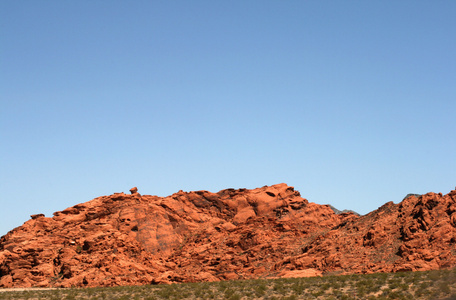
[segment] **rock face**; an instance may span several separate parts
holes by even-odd
[[[206,191],[180,192],[167,197],[140,195],[135,188],[131,194],[118,193],[100,197],[55,213],[51,219],[41,214],[32,215],[30,220],[1,238],[0,243],[0,287],[36,287],[105,286],[160,283],[207,281],[259,278],[318,276],[325,274],[388,272],[448,268],[456,266],[456,190],[446,195],[430,193],[425,195],[408,197],[399,204],[387,203],[375,211],[363,216],[347,213],[336,214],[329,206],[310,203],[291,187],[285,183],[251,190],[243,189],[229,189],[214,193]]]

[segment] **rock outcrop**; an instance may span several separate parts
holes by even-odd
[[[360,214],[352,210],[349,210],[345,209],[341,211],[342,210],[339,210],[333,206],[328,204],[329,207],[337,214],[348,213],[352,213],[358,216],[360,215]]]
[[[119,193],[100,197],[55,213],[51,219],[37,213],[21,226],[11,231],[0,239],[0,287],[36,287],[105,286],[181,282],[210,281],[255,278],[296,277],[354,273],[389,272],[450,268],[456,266],[456,190],[446,195],[430,193],[425,195],[408,197],[398,204],[390,202],[364,216],[347,213],[336,214],[328,205],[320,205],[309,202],[290,186],[280,184],[251,190],[243,189],[226,189],[214,194],[208,191],[180,192],[167,197],[140,195],[134,187],[129,194]]]

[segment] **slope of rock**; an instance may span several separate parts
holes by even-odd
[[[407,198],[398,204],[388,203],[367,215],[352,219],[341,223],[327,232],[318,234],[315,238],[309,239],[306,245],[302,249],[302,254],[292,257],[291,261],[284,259],[276,265],[278,269],[288,263],[291,269],[315,268],[328,273],[358,273],[416,271],[456,267],[456,190],[446,195],[431,193],[417,197],[413,196]]]
[[[0,287],[97,286],[225,280],[267,277],[315,276],[328,273],[336,274],[438,269],[456,266],[456,190],[446,195],[430,193],[419,197],[413,196],[406,198],[399,204],[388,203],[367,215],[359,216],[352,213],[336,214],[329,206],[310,203],[286,183],[251,190],[243,189],[229,189],[214,193],[206,191],[180,192],[167,197],[140,195],[134,188],[131,195],[121,193],[100,197],[55,213],[51,219],[35,214],[23,225],[11,231],[0,239]]]

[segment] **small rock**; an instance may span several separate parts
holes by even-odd
[[[33,219],[36,219],[40,217],[45,217],[45,215],[43,214],[34,214],[29,216]]]
[[[136,187],[134,187],[130,189],[131,194],[136,194],[138,192],[138,188]]]

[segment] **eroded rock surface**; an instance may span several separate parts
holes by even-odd
[[[135,187],[130,194],[121,193],[100,197],[55,213],[51,219],[41,214],[32,215],[30,220],[1,238],[0,243],[0,287],[39,287],[104,286],[180,282],[209,281],[272,277],[298,277],[331,274],[386,272],[447,268],[456,266],[456,190],[444,195],[431,193],[417,197],[411,195],[398,204],[388,203],[367,215],[359,216],[352,213],[336,214],[329,206],[310,203],[291,187],[285,183],[251,190],[243,189],[229,189],[214,193],[206,191],[180,192],[167,197],[140,195]]]

